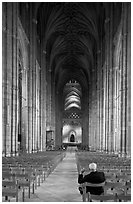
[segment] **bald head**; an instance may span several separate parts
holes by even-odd
[[[96,171],[97,167],[96,163],[92,163],[90,164],[89,165],[89,169],[93,171]]]

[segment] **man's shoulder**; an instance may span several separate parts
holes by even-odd
[[[96,171],[94,172],[89,172],[91,173],[84,175],[87,177],[93,176],[96,175],[103,176],[104,174],[104,172],[100,171]]]
[[[92,174],[94,174],[97,175],[95,174],[100,175],[104,175],[104,172],[100,171],[97,171],[89,173]]]
[[[104,175],[104,172],[100,171],[97,171],[98,174]]]

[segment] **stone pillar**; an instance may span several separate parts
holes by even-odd
[[[93,150],[96,150],[97,146],[97,127],[96,123],[97,125],[96,114],[97,109],[96,100],[96,73],[95,68],[93,71],[92,69],[92,74],[91,89],[91,104],[90,108],[91,108],[90,114],[91,120],[91,130],[90,134],[91,140],[91,144],[89,144]]]
[[[44,151],[46,150],[46,97],[47,99],[46,90],[46,86],[48,86],[47,82],[46,81],[46,51],[45,42],[43,42],[43,38],[41,43],[40,41],[41,51],[41,68],[40,77],[41,85],[40,83],[41,89],[40,95],[41,99],[41,103],[40,107],[41,111],[41,115],[40,128],[41,150]]]
[[[96,114],[96,125],[95,123],[96,128],[95,126],[96,132],[96,149],[99,150],[100,146],[100,130],[99,121],[100,117],[99,108],[100,103],[99,96],[100,87],[99,86],[99,76],[100,78],[99,73],[99,68],[100,70],[99,65],[99,60],[98,53],[96,53],[96,59],[95,57],[96,63],[96,82],[95,80],[96,88],[96,110],[95,108]]]
[[[56,111],[55,113],[56,117],[56,128],[55,137],[56,135],[55,140],[55,146],[56,148],[60,148],[60,147],[62,144],[62,126],[63,128],[62,121],[62,115],[63,111],[62,106],[62,100],[60,96],[62,95],[57,91],[56,90],[55,97],[55,103],[56,101],[55,105]]]
[[[7,74],[8,77],[10,73],[10,77],[6,79],[10,81],[10,89],[9,87],[10,93],[10,97],[7,93],[8,98],[9,96],[8,106],[7,104],[8,109],[8,113],[9,115],[7,116],[9,121],[10,121],[9,124],[10,134],[7,134],[9,138],[10,136],[10,142],[11,148],[10,153],[13,155],[15,155],[17,150],[18,135],[17,118],[17,95],[18,89],[17,85],[18,81],[18,42],[18,34],[17,30],[18,30],[17,24],[18,26],[17,20],[18,22],[18,4],[16,3],[7,3],[7,26],[6,30],[7,38],[7,57],[6,55],[7,63],[7,70],[4,70],[8,73]],[[9,71],[8,69],[9,67]]]
[[[117,80],[116,82],[117,78],[117,69],[115,65],[115,63],[113,63],[113,71],[114,75],[113,73],[114,80],[113,93],[114,93],[113,102],[113,109],[114,123],[114,130],[113,135],[114,133],[114,138],[113,142],[114,152],[117,153],[117,148],[116,144],[117,138],[117,117],[118,119],[117,110]]]
[[[103,151],[106,151],[106,142],[107,138],[106,133],[106,110],[107,112],[106,108],[106,104],[107,106],[106,101],[106,79],[107,81],[106,76],[106,64],[104,64],[103,69]]]
[[[52,104],[51,111],[51,115],[52,113],[51,118],[51,124],[53,132],[52,134],[52,138],[54,142],[54,147],[55,145],[55,126],[56,122],[55,117],[55,108],[56,110],[55,103],[55,85],[54,74],[52,71],[52,79],[51,84],[52,82],[52,87],[51,92],[52,90],[51,95],[51,99],[52,103],[51,106]]]
[[[102,72],[101,59],[102,61],[101,56],[101,50],[98,50],[97,57],[97,146],[98,144],[97,149],[101,151],[102,147],[102,99],[101,101],[102,97]]]
[[[37,126],[36,115],[36,65],[35,67],[36,63],[34,63],[33,70],[33,152],[37,150],[37,137],[36,130]],[[35,45],[34,46],[35,48]]]
[[[102,69],[100,73],[100,144],[101,142],[100,146],[100,150],[103,151],[104,147],[103,146],[103,142],[104,144],[103,139],[104,135],[103,134],[103,114],[104,116],[103,112],[104,114],[103,110],[104,98],[104,80],[103,76],[104,72],[103,70],[102,63],[101,64],[101,69]],[[102,54],[101,57],[102,59]]]
[[[28,151],[30,154],[33,150],[33,140],[34,142],[33,138],[34,136],[33,129],[33,70],[34,64],[33,49],[34,51],[33,45],[34,47],[33,42],[33,27],[32,23],[33,25],[32,18],[32,4],[30,7],[30,23],[29,27],[30,35],[30,40],[29,57],[29,66],[28,83],[28,116],[29,130],[28,135],[29,133],[28,138]]]
[[[121,152],[124,156],[125,155],[127,150],[126,151],[127,143],[127,127],[128,129],[127,122],[127,28],[128,24],[127,20],[128,16],[128,12],[127,5],[129,4],[123,3],[122,4],[122,37],[123,35],[122,42],[122,72],[121,91]]]
[[[17,39],[17,26],[18,12],[18,8],[17,3],[13,3],[12,6],[12,10],[13,14],[12,19],[13,17],[12,32],[12,50],[12,82],[12,119],[11,124],[12,128],[11,132],[12,138],[12,155],[14,155],[16,154],[17,146],[17,67]]]
[[[3,92],[3,103],[4,101],[3,108],[4,130],[3,134],[4,148],[5,155],[9,156],[10,154],[13,155],[16,153],[17,145],[16,140],[17,142],[17,130],[16,126],[17,118],[17,88],[17,14],[17,3],[3,3],[3,41]]]
[[[35,135],[36,133],[37,145],[37,150],[40,150],[41,145],[40,144],[40,138],[41,140],[40,135],[40,109],[39,105],[40,101],[40,67],[37,61],[36,62],[36,131]]]
[[[126,121],[127,127],[127,133],[126,142],[127,140],[126,145],[126,154],[129,156],[131,156],[131,3],[128,3],[127,8],[127,104],[126,108],[127,118],[127,123]]]
[[[22,123],[22,127],[21,131],[22,139],[22,151],[26,151],[28,152],[29,139],[29,135],[28,126],[29,128],[28,112],[29,108],[28,107],[28,92],[29,86],[28,82],[29,70],[29,60],[28,51],[29,41],[22,26],[20,19],[18,17],[18,25],[17,23],[18,29],[18,39],[17,50],[18,54],[17,59],[18,62],[21,61],[22,67],[21,73],[22,79],[22,94],[19,99],[20,91],[18,86],[18,103],[19,105],[19,100],[21,100],[22,106],[22,111],[21,109],[22,115],[21,119]],[[18,76],[17,74],[18,82],[16,83],[19,83],[19,63],[18,66]],[[21,53],[21,56],[18,55]],[[21,58],[21,59],[18,58],[22,57]],[[18,124],[17,125],[18,127]]]
[[[100,69],[101,67],[100,76],[100,86],[99,84],[100,88],[100,149],[102,152],[103,148],[103,109],[104,95],[104,81],[103,76],[104,70],[103,72],[102,61],[100,65]],[[102,54],[101,57],[102,59]]]
[[[32,4],[32,9],[31,14],[30,21],[32,21],[31,27],[32,31],[32,33],[30,37],[31,40],[29,41],[33,42],[31,44],[32,62],[31,61],[32,65],[32,85],[33,89],[32,94],[33,92],[32,98],[33,96],[32,105],[32,115],[33,119],[32,124],[32,129],[33,133],[32,131],[33,139],[32,137],[33,143],[32,141],[33,145],[32,148],[33,152],[37,150],[37,136],[36,132],[37,124],[36,116],[37,112],[36,109],[37,111],[36,102],[36,92],[37,84],[36,79],[37,81],[36,74],[37,76],[36,69],[36,23],[32,20],[35,19],[34,14],[35,12],[34,7]]]
[[[52,105],[51,94],[52,96],[51,83],[52,83],[51,80],[51,68],[49,64],[49,59],[47,59],[46,66],[46,76],[47,86],[46,91],[47,89],[46,105],[46,117],[47,123],[46,121],[47,129],[48,131],[50,127],[50,130],[52,125],[51,122],[52,113],[51,110]]]
[[[7,37],[7,70],[8,80],[7,78],[8,84],[8,117],[7,115],[8,119],[8,122],[9,126],[7,134],[8,136],[8,142],[9,146],[7,147],[8,153],[12,153],[12,112],[13,114],[12,109],[13,102],[12,97],[12,76],[13,63],[12,59],[13,60],[12,56],[13,52],[12,54],[13,49],[12,44],[13,46],[12,39],[13,41],[12,34],[13,34],[12,31],[12,15],[13,15],[12,11],[12,7],[13,7],[12,3],[7,3],[7,32],[8,30]]]
[[[109,96],[109,124],[108,122],[109,126],[108,128],[109,142],[108,147],[109,152],[113,152],[114,150],[114,143],[113,145],[114,137],[114,119],[113,108],[114,108],[113,104],[114,92],[113,94],[114,82],[114,78],[113,61],[113,5],[111,2],[110,7],[110,16],[109,33],[110,33],[109,36],[109,48],[108,46],[109,50],[109,74],[108,72],[109,76],[109,90],[108,88]]]
[[[88,113],[89,120],[88,121],[88,126],[89,132],[88,130],[89,134],[89,145],[91,149],[91,142],[92,144],[91,140],[92,142],[91,131],[91,119],[92,121],[91,116],[91,98],[92,94],[91,87],[91,78],[92,78],[91,76],[89,83],[89,97],[88,101],[89,99],[88,103],[89,107],[87,108],[89,108]]]
[[[2,142],[2,149],[3,155],[7,156],[6,155],[7,151],[6,150],[7,144],[7,140],[8,122],[8,90],[7,76],[8,78],[7,71],[7,39],[7,3],[2,3],[2,131],[3,129],[2,134],[3,135]]]
[[[110,54],[109,50],[110,48],[109,44],[110,42],[110,22],[109,13],[109,9],[105,10],[108,12],[106,13],[105,26],[106,37],[105,41],[106,45],[105,46],[105,54],[106,52],[105,56],[106,60],[105,58],[105,70],[106,68],[105,75],[105,81],[106,79],[105,86],[105,96],[104,101],[105,105],[104,109],[105,107],[105,149],[106,151],[110,151],[110,143],[111,139],[110,141],[109,128],[109,74],[110,70],[109,72]]]
[[[114,110],[113,108],[114,122],[114,149],[115,153],[121,152],[120,151],[120,133],[121,125],[120,127],[121,107],[121,102],[120,104],[121,98],[121,43],[122,39],[121,34],[121,21],[117,29],[117,31],[113,39],[115,48],[113,54],[114,54],[113,59],[113,85],[114,83],[113,87],[114,97],[113,104]]]
[[[93,111],[92,106],[92,92],[93,94],[92,85],[92,80],[93,82],[92,77],[93,77],[92,73],[92,71],[90,75],[92,75],[90,79],[89,88],[89,110],[88,114],[89,118],[89,145],[91,150],[93,147],[93,135],[92,130],[93,132],[92,127],[92,109]]]
[[[121,100],[122,94],[121,96],[122,85],[121,80],[122,82],[122,56],[121,58],[122,53],[122,49],[121,47],[119,62],[119,72],[117,72],[118,76],[118,83],[117,81],[118,88],[118,105],[117,103],[118,107],[117,106],[118,110],[118,135],[119,135],[118,137],[119,141],[118,139],[119,147],[118,145],[119,152],[120,154],[121,150],[121,115],[122,113],[121,108],[122,110],[121,102],[122,98]],[[122,44],[121,42],[121,46],[122,48]]]
[[[89,145],[89,139],[88,124],[89,118],[88,114],[89,110],[88,101],[88,90],[84,90],[84,91],[86,94],[83,93],[82,99],[83,97],[82,105],[82,109],[83,107],[82,112],[82,129],[83,127],[82,136],[82,144],[84,147],[88,147]]]

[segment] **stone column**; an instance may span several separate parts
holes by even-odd
[[[82,136],[82,144],[84,147],[88,147],[89,145],[89,139],[88,124],[89,118],[88,113],[89,113],[88,98],[88,90],[84,90],[84,92],[82,98],[83,98],[82,105],[82,109],[83,107],[82,112],[82,129],[83,127]]]
[[[121,151],[121,118],[122,110],[121,112],[122,107],[121,104],[121,100],[122,94],[121,96],[122,85],[121,80],[122,82],[122,56],[121,58],[122,52],[122,48],[121,49],[119,61],[119,71],[117,72],[118,76],[118,83],[117,81],[118,89],[118,104],[117,102],[118,108],[117,106],[118,110],[118,136],[119,134],[118,139],[120,140],[117,140],[119,145],[118,146],[119,154]],[[122,47],[122,43],[121,42],[121,47]]]
[[[4,156],[6,156],[7,139],[8,123],[8,117],[7,119],[8,109],[8,92],[7,73],[7,41],[7,3],[3,2],[5,3],[2,3],[2,136],[3,134],[2,141],[2,151]]]
[[[101,59],[102,61],[101,54],[101,50],[98,50],[97,57],[97,146],[98,144],[97,149],[101,151],[102,147],[102,72]]]
[[[114,150],[115,154],[117,152],[116,147],[117,132],[117,116],[118,118],[117,111],[117,80],[116,82],[117,76],[117,68],[115,67],[115,63],[113,67],[114,71],[114,83],[113,90],[114,88],[113,92],[114,94],[113,101],[113,105],[114,109],[113,107],[114,122],[114,131],[113,135],[114,133],[114,138],[113,142]]]
[[[92,93],[91,88],[91,78],[92,78],[91,76],[89,83],[89,97],[88,101],[89,99],[88,103],[89,107],[88,108],[88,115],[89,119],[88,122],[88,126],[89,132],[88,130],[89,134],[89,145],[91,149],[91,142],[92,144],[91,140],[92,142],[91,133],[91,97]],[[90,75],[91,75],[91,74],[90,73]]]
[[[114,122],[114,149],[115,153],[121,152],[120,151],[120,127],[121,129],[120,124],[121,110],[121,106],[120,102],[121,98],[121,43],[122,39],[121,34],[121,21],[117,29],[117,31],[113,39],[115,48],[113,54],[114,54],[113,61],[113,73],[114,71],[113,77],[114,83],[113,81],[114,87],[113,85],[114,99],[113,104],[114,110],[113,108]]]
[[[36,62],[36,131],[35,135],[36,133],[37,143],[37,150],[40,150],[40,145],[41,147],[40,142],[40,138],[41,140],[40,135],[40,110],[39,106],[40,100],[40,67],[37,61]]]
[[[30,39],[29,56],[29,65],[28,82],[28,121],[29,125],[28,129],[29,127],[28,138],[28,151],[30,154],[33,150],[33,140],[34,142],[33,137],[34,137],[33,132],[33,68],[34,64],[33,49],[34,51],[33,46],[34,46],[33,43],[33,27],[32,23],[33,25],[32,18],[32,4],[30,7],[30,23],[29,27],[30,35]]]
[[[34,62],[33,71],[33,152],[37,150],[37,139],[36,130],[37,126],[36,115],[36,66],[34,65],[36,65]],[[34,46],[35,48],[35,45]]]
[[[93,92],[95,92],[94,87],[94,70],[92,70],[91,74],[89,75],[91,75],[89,87],[89,97],[88,99],[89,103],[88,110],[89,124],[88,137],[89,135],[88,141],[90,149],[91,150],[95,149],[94,148],[95,142],[95,137],[94,130],[95,132],[94,121],[95,117],[94,110],[94,101],[95,103],[94,97],[95,93]]]
[[[126,154],[127,140],[127,29],[128,21],[127,23],[128,13],[127,5],[126,3],[122,3],[122,37],[123,35],[122,42],[122,72],[121,91],[121,151],[122,155],[124,155]]]
[[[33,148],[32,146],[33,152],[37,150],[37,136],[36,132],[37,124],[36,116],[37,112],[36,95],[37,83],[37,79],[36,75],[37,77],[36,66],[36,23],[32,20],[35,19],[35,13],[34,6],[32,6],[32,13],[30,21],[32,21],[32,27],[31,42],[32,42],[31,47],[32,51],[31,49],[32,57],[32,71],[33,69],[32,76],[32,82],[33,92],[32,90],[33,95],[32,106],[32,110],[33,120],[32,125],[33,133],[32,131],[33,136],[32,141],[33,139]]]
[[[18,25],[17,23],[18,29],[18,35],[17,52],[17,60],[18,62],[21,61],[22,67],[21,73],[22,79],[22,94],[19,99],[19,86],[18,89],[18,103],[19,105],[19,100],[21,100],[22,106],[22,111],[21,109],[22,115],[21,119],[22,125],[21,133],[22,137],[22,147],[23,151],[27,151],[28,153],[29,139],[29,133],[28,129],[29,125],[28,118],[28,109],[29,111],[28,104],[28,92],[29,86],[28,82],[29,70],[29,60],[28,51],[29,41],[24,30],[20,20],[18,17]],[[18,66],[18,72],[17,79],[19,83],[19,63]],[[21,56],[18,55],[21,53]],[[21,58],[21,59],[18,58],[22,57]],[[18,124],[17,125],[18,127]]]
[[[97,125],[96,114],[97,109],[96,96],[96,70],[94,69],[92,73],[92,90],[91,105],[91,126],[92,132],[91,130],[92,145],[91,144],[92,148],[92,149],[96,150],[97,148],[97,127],[96,123]]]
[[[114,92],[113,94],[114,82],[114,78],[113,61],[113,25],[114,27],[113,22],[113,5],[111,2],[110,7],[110,22],[109,26],[110,26],[109,30],[110,34],[109,35],[109,64],[109,91],[108,89],[109,95],[109,124],[108,122],[109,126],[108,132],[109,134],[109,142],[108,146],[109,148],[109,152],[113,152],[114,150],[114,143],[113,145],[114,137],[114,119],[113,108],[114,108],[113,104]]]
[[[49,60],[47,57],[46,68],[46,76],[47,86],[46,91],[47,89],[46,105],[46,117],[47,123],[46,121],[47,129],[48,131],[50,127],[50,130],[52,125],[51,123],[51,119],[52,115],[51,110],[52,103],[51,96],[52,92],[51,87],[51,82],[52,84],[51,79],[51,72],[52,72],[51,68],[49,64]]]
[[[56,122],[55,117],[55,108],[56,110],[55,103],[55,85],[54,74],[52,71],[52,82],[51,80],[52,85],[52,89],[50,90],[52,90],[51,95],[51,99],[52,103],[51,106],[52,104],[51,111],[52,116],[51,118],[52,132],[53,130],[52,134],[52,137],[53,141],[56,141],[55,140],[55,126]],[[55,142],[54,142],[54,146],[55,146]]]
[[[105,96],[104,101],[105,105],[104,109],[105,107],[105,149],[106,151],[110,151],[110,143],[109,126],[109,69],[110,61],[109,63],[110,58],[110,54],[109,50],[110,48],[109,44],[110,40],[110,22],[109,13],[109,9],[105,10],[108,12],[106,13],[105,26],[106,37],[105,42],[106,43],[105,50],[105,54],[106,52],[105,57],[106,55],[105,64],[105,81],[106,79],[105,86]]]
[[[18,16],[18,5],[17,3],[13,3],[12,6],[12,10],[13,14],[12,19],[13,17],[12,37],[13,35],[12,42],[12,60],[12,119],[11,123],[12,131],[11,129],[12,141],[12,155],[16,155],[17,149],[18,136],[17,125],[17,90],[17,83],[18,65],[17,49],[18,37],[17,33],[17,28],[18,22],[17,24]]]
[[[40,83],[41,90],[40,94],[41,100],[40,98],[41,102],[40,108],[41,110],[41,115],[40,128],[41,150],[44,151],[46,150],[46,110],[47,112],[46,107],[46,97],[47,99],[46,90],[46,86],[48,86],[47,82],[46,81],[46,47],[45,43],[42,38],[42,42],[40,42],[41,50],[41,68],[40,77],[41,85]]]
[[[62,100],[60,96],[61,96],[61,92],[60,94],[57,90],[55,94],[55,105],[56,113],[55,111],[56,119],[56,128],[55,137],[56,135],[55,140],[55,146],[56,148],[60,148],[60,147],[62,144],[62,126],[63,128],[62,121],[62,115],[63,111],[62,104]]]
[[[126,125],[127,123],[127,134],[126,141],[127,139],[126,146],[126,152],[127,156],[131,156],[131,3],[128,3],[127,8],[127,107],[126,105],[127,120]]]
[[[32,95],[33,98],[32,103],[32,118],[33,116],[32,121],[33,119],[32,124],[32,137],[33,135],[32,140],[33,140],[32,142],[33,144],[32,149],[33,153],[37,148],[37,140],[36,129],[37,125],[36,116],[36,23],[34,23],[33,18],[34,20],[34,15],[35,9],[34,11],[34,6],[31,6],[32,8],[31,14],[30,21],[32,21],[31,29],[32,29],[31,37],[30,38],[32,43],[31,44],[32,61],[32,88],[33,86]]]
[[[12,131],[13,123],[12,125],[13,107],[13,102],[12,98],[13,94],[12,87],[13,83],[12,79],[13,61],[13,34],[12,29],[13,23],[12,25],[13,19],[13,7],[12,3],[3,3],[3,9],[5,17],[3,18],[4,28],[3,27],[4,35],[3,33],[4,41],[4,45],[5,49],[2,51],[4,51],[3,62],[3,86],[4,102],[3,106],[4,124],[5,128],[4,129],[4,136],[3,134],[4,140],[4,144],[5,148],[4,149],[5,153],[8,157],[13,150],[12,135],[13,132]]]
[[[99,94],[100,89],[99,84],[99,80],[100,82],[99,77],[100,77],[99,74],[99,68],[100,70],[99,63],[99,57],[98,55],[99,53],[96,54],[96,60],[95,58],[96,62],[96,82],[95,80],[96,86],[96,125],[95,123],[96,128],[95,126],[96,132],[96,149],[99,150],[100,146],[100,128],[99,123],[100,119],[99,121],[100,117],[100,113],[99,110],[100,112],[99,105],[100,105]]]
[[[100,149],[102,152],[103,148],[103,104],[104,98],[103,97],[104,89],[103,85],[104,87],[103,73],[103,69],[102,64],[101,62],[101,66],[100,79]]]
[[[106,139],[107,141],[106,132],[106,110],[107,112],[106,107],[106,79],[107,81],[106,76],[106,64],[104,64],[103,69],[103,151],[106,151]]]

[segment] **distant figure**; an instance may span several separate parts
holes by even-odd
[[[97,184],[101,183],[105,181],[105,177],[104,172],[98,172],[97,169],[97,165],[95,163],[91,163],[89,166],[89,168],[91,172],[88,174],[84,176],[83,175],[84,171],[85,173],[85,169],[82,169],[79,175],[78,179],[78,183],[80,184],[86,182],[92,183],[93,184]],[[90,192],[90,194],[97,195],[99,195],[103,193],[104,191],[103,187],[87,187],[87,192]],[[81,194],[83,194],[82,189],[83,188],[79,187],[79,190]]]

